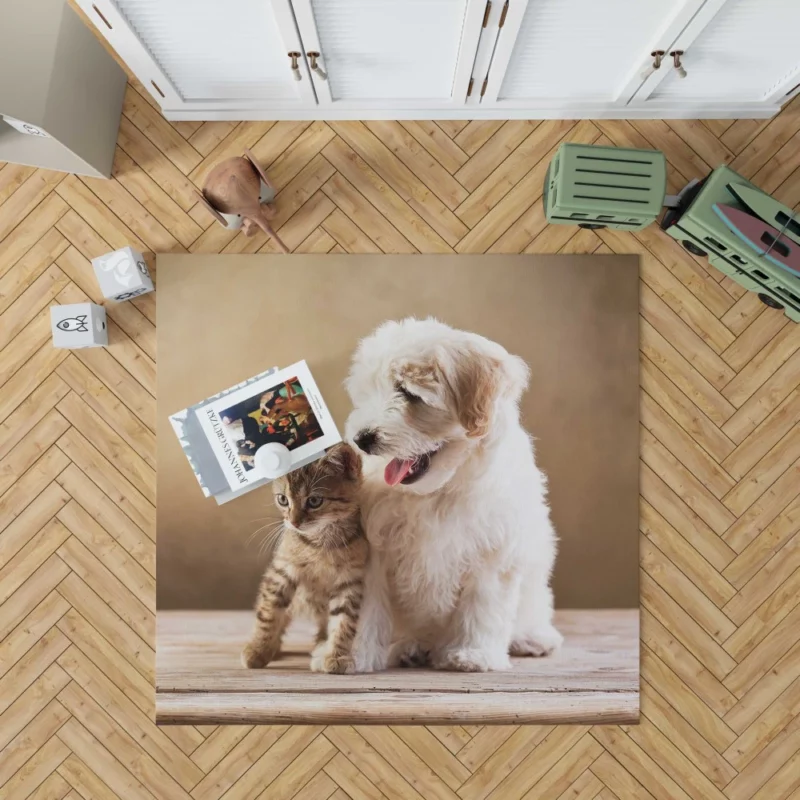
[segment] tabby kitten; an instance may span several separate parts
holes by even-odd
[[[312,615],[318,624],[317,645],[312,653],[311,670],[331,673],[343,673],[353,668],[352,651],[363,593],[363,582],[368,556],[368,543],[361,524],[358,494],[361,484],[361,458],[348,444],[340,444],[330,450],[324,457],[273,482],[274,499],[283,516],[284,527],[272,561],[261,582],[256,605],[257,622],[250,641],[243,650],[242,661],[247,668],[263,668],[279,654],[282,637],[293,613],[300,609]]]

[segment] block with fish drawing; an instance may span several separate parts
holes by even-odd
[[[76,349],[88,347],[104,346],[108,345],[108,335],[105,309],[98,305],[87,302],[78,304],[50,306],[51,324],[54,347],[59,348]]]
[[[154,290],[154,286],[143,255],[131,247],[127,246],[120,249],[93,259],[92,264],[102,293],[105,298],[120,301],[128,300]]]

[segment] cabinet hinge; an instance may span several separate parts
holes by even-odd
[[[503,27],[505,22],[509,6],[509,0],[506,0],[502,10],[500,19],[498,27],[501,28]]]
[[[482,25],[483,29],[487,27],[488,20],[491,10],[492,4],[491,0],[487,0],[487,3],[485,9]]]
[[[466,95],[467,97],[471,96],[472,91],[474,83],[474,78],[471,77],[469,81],[468,88]]]
[[[488,83],[488,75],[484,80],[482,86],[480,94],[481,97],[483,97],[486,91]]]

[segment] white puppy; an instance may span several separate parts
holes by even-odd
[[[518,402],[528,382],[527,364],[492,341],[429,319],[384,323],[357,347],[346,384],[354,409],[347,422],[347,435],[365,454],[365,526],[373,551],[356,647],[356,670],[381,670],[389,664],[432,664],[435,668],[468,671],[509,669],[509,655],[549,655],[563,640],[552,624],[553,604],[549,583],[557,546],[546,498],[546,479],[535,465],[532,440],[520,424]]]

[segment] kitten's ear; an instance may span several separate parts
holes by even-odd
[[[358,480],[361,470],[361,458],[359,453],[347,443],[340,443],[332,448],[326,453],[325,460],[347,479],[352,480]]]

